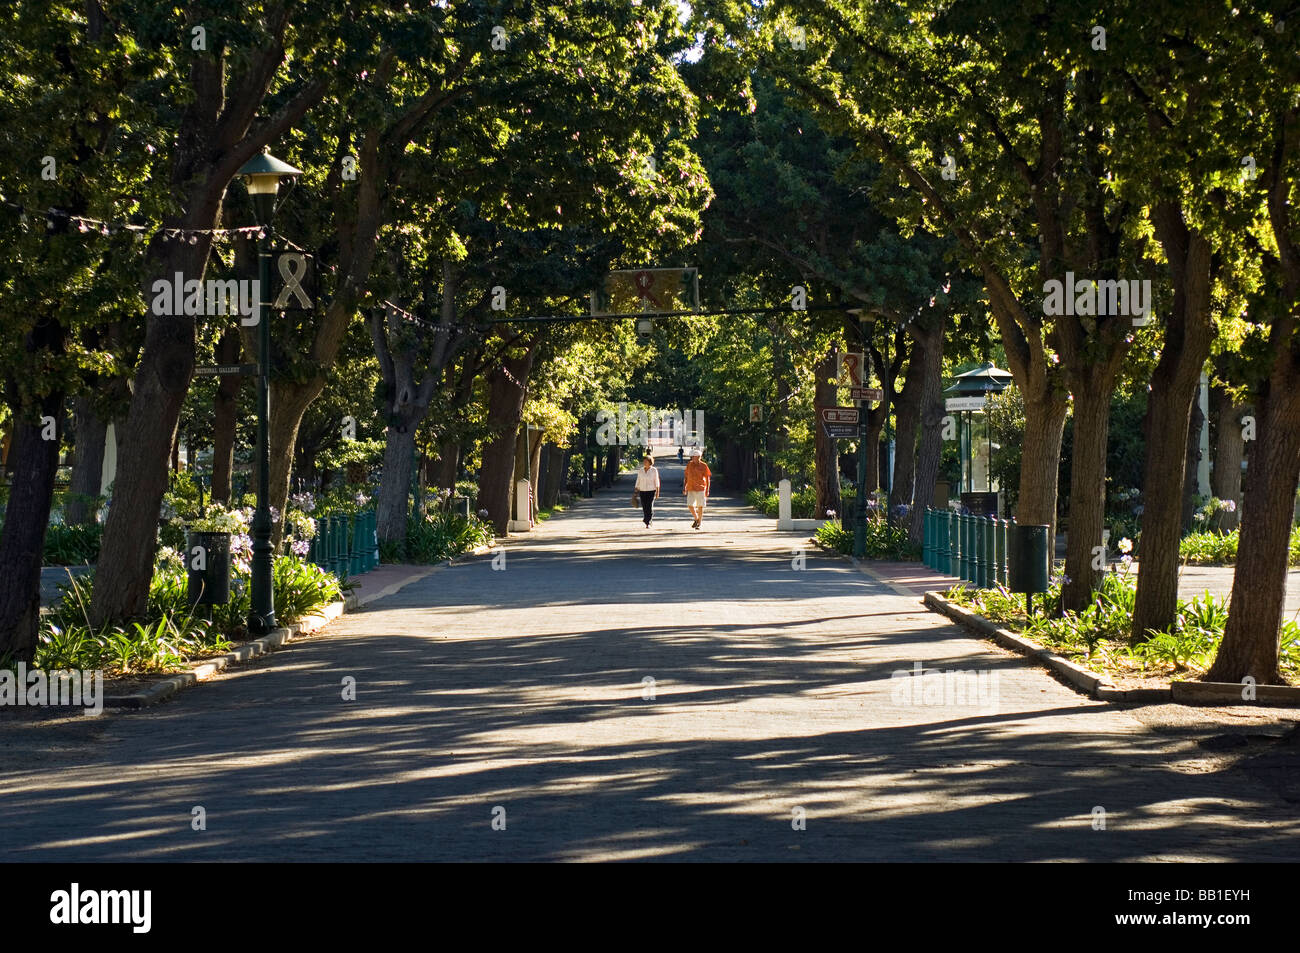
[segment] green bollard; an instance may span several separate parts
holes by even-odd
[[[981,549],[981,554],[983,565],[983,588],[992,588],[994,575],[994,565],[991,548],[993,536],[993,525],[991,517],[987,517],[982,520]]]
[[[967,581],[969,576],[968,567],[968,552],[965,535],[966,519],[964,514],[957,513],[957,539],[958,545],[957,570],[956,574],[962,581]]]
[[[333,571],[335,575],[341,578],[347,575],[346,554],[346,525],[344,516],[331,516],[333,544]]]
[[[956,540],[955,521],[956,514],[950,509],[944,517],[945,547],[944,572],[950,576],[956,576],[956,564],[958,553]]]
[[[931,535],[932,513],[931,508],[927,507],[924,513],[923,522],[923,563],[927,568],[931,568]]]

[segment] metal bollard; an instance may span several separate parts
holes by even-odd
[[[983,567],[982,578],[982,588],[991,588],[994,569],[990,546],[993,536],[993,526],[991,517],[984,517],[982,521],[982,525],[980,553]]]
[[[932,520],[932,511],[930,507],[927,507],[924,514],[923,527],[923,563],[927,568],[931,568],[931,542]]]

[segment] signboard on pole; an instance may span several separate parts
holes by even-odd
[[[858,387],[851,387],[850,399],[856,400],[879,401],[883,399],[883,390],[878,388]]]
[[[864,352],[838,352],[837,357],[836,381],[839,386],[859,387],[863,386],[865,362]]]
[[[821,407],[818,412],[823,423],[837,423],[857,425],[859,421],[859,409],[855,407]]]
[[[823,423],[823,428],[827,436],[831,439],[853,439],[859,437],[858,426],[855,424],[833,423]]]
[[[966,397],[964,398],[950,398],[945,401],[945,409],[948,411],[965,411],[984,410],[986,403],[986,397]]]
[[[607,272],[602,288],[591,293],[591,317],[622,315],[667,313],[700,310],[698,268],[647,268]]]
[[[257,375],[259,366],[255,364],[234,364],[230,365],[196,366],[194,372],[195,376],[244,375]]]

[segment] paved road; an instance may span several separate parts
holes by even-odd
[[[1239,763],[1188,735],[1151,730],[1134,712],[1088,701],[1015,657],[977,640],[842,561],[811,550],[802,571],[791,568],[793,536],[783,536],[734,501],[721,501],[695,533],[673,488],[676,467],[664,466],[668,492],[655,528],[646,532],[630,504],[630,481],[507,543],[504,572],[485,557],[434,573],[311,639],[142,713],[46,722],[0,721],[0,860],[609,860],[1037,860],[1300,859],[1300,819],[1265,764]],[[996,704],[911,703],[894,695],[890,674],[915,662],[933,670],[969,670],[997,680]],[[344,677],[356,678],[356,701],[340,698]],[[206,809],[206,831],[191,829],[194,807]],[[1106,809],[1105,831],[1093,829],[1097,807]]]

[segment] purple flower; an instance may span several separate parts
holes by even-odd
[[[1230,513],[1235,512],[1236,508],[1235,500],[1228,500],[1223,502],[1222,507],[1225,511]]]
[[[292,544],[291,548],[293,553],[297,556],[302,557],[306,557],[310,550],[310,543],[306,540],[295,540]]]

